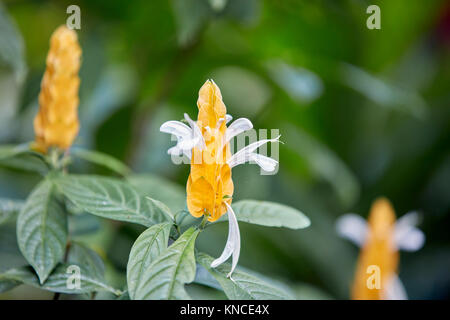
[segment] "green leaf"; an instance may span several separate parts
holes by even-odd
[[[216,289],[222,291],[224,291],[223,290],[218,281],[213,277],[209,271],[200,264],[197,264],[196,271],[196,275],[194,281],[194,283],[201,284],[201,285]]]
[[[48,173],[49,169],[48,165],[41,159],[37,157],[30,153],[22,153],[10,158],[0,159],[0,166],[30,172],[36,172],[44,176]]]
[[[332,296],[317,287],[304,283],[298,283],[300,284],[295,284],[291,287],[297,300],[332,300],[333,298]]]
[[[80,284],[79,288],[70,288],[67,282],[71,283],[73,278],[74,274],[70,272],[70,264],[60,264],[51,274],[43,284],[40,284],[39,279],[30,267],[24,267],[12,269],[0,274],[0,288],[2,283],[7,283],[13,281],[17,284],[23,283],[31,286],[50,291],[69,294],[76,294],[87,293],[97,291],[107,291],[119,296],[122,292],[110,286],[103,281],[92,276],[84,266],[78,266],[80,269]]]
[[[30,149],[28,148],[29,147],[23,144],[22,144],[20,145],[1,145],[0,148],[0,159],[4,159],[16,156],[17,155],[25,152]]]
[[[169,299],[190,299],[184,288],[184,284],[192,282],[195,278],[196,268],[194,253],[194,244],[199,231],[191,227],[184,233],[170,246],[161,253],[158,257],[145,271],[141,278],[142,284],[140,284],[134,295],[134,299],[138,300]]]
[[[237,21],[238,22],[245,25],[254,25],[259,20],[260,12],[261,2],[257,0],[248,0],[244,1],[236,0],[227,0],[227,3],[222,12],[223,16]]]
[[[390,109],[408,113],[420,119],[424,119],[428,111],[427,104],[421,95],[414,91],[404,89],[404,86],[395,85],[383,79],[371,74],[365,70],[349,64],[344,63],[341,67],[342,73],[342,79],[343,83],[361,94],[378,105]]]
[[[12,220],[0,225],[0,273],[6,270],[17,267],[23,266],[28,264],[20,250],[17,242],[16,223],[16,219],[10,219]]]
[[[29,145],[31,143],[25,143],[18,145],[4,145],[0,146],[0,165],[5,167],[23,170],[28,171],[38,172],[44,174],[48,171],[49,167],[46,163],[45,157],[41,154],[31,150]]]
[[[164,178],[149,174],[130,175],[128,178],[129,183],[135,187],[141,195],[148,196],[167,204],[168,207],[174,212],[178,212],[186,207],[186,193],[185,188]]]
[[[232,280],[226,277],[229,272],[230,272],[231,266],[227,263],[221,265],[216,268],[211,268],[210,265],[214,259],[206,254],[202,253],[198,253],[196,256],[199,264],[200,264],[213,275],[215,279],[219,282],[228,298],[232,300],[275,300],[294,299],[292,295],[279,284],[267,279],[263,280],[256,276],[247,272],[242,271],[241,268],[236,268],[232,275]]]
[[[125,182],[116,179],[97,176],[81,175],[64,175],[53,178],[53,180],[63,194],[78,207],[90,213],[98,216],[115,220],[130,222],[148,226],[166,221],[172,219],[172,214],[167,206],[160,202],[140,195],[132,186]]]
[[[341,204],[345,207],[351,207],[358,198],[360,191],[360,185],[358,179],[346,164],[336,153],[307,132],[297,127],[288,126],[284,138],[286,148],[290,149],[295,155],[294,165],[297,170],[300,163],[305,166],[312,175],[319,181],[325,181],[329,183]]]
[[[12,219],[19,213],[22,208],[24,204],[24,201],[18,200],[4,199],[0,198],[0,224],[4,223]]]
[[[189,211],[186,209],[179,211],[175,214],[175,218],[174,219],[177,226],[182,233],[191,227],[199,225],[200,222],[201,224],[202,218],[197,218],[191,215]]]
[[[41,283],[43,283],[57,263],[62,261],[65,252],[67,237],[67,216],[59,201],[55,197],[54,191],[55,187],[50,180],[44,180],[35,188],[28,198],[18,217],[17,224],[17,236],[20,250],[29,263],[33,266],[39,276]]]
[[[102,260],[96,252],[83,245],[76,242],[72,242],[69,251],[67,259],[67,263],[59,265],[41,286],[38,279],[32,269],[28,267],[17,268],[9,270],[0,275],[0,293],[3,289],[5,291],[23,283],[47,290],[64,293],[84,293],[96,291],[108,291],[117,295],[121,294],[120,290],[116,290],[107,284],[104,277],[105,267]],[[73,283],[73,278],[69,277],[75,273],[70,272],[69,266],[78,266],[80,271],[80,288],[71,289],[66,282]]]
[[[222,94],[227,97],[227,103],[234,109],[231,109],[230,113],[239,112],[239,115],[248,118],[254,118],[262,111],[269,101],[273,93],[270,86],[257,74],[245,68],[234,66],[222,66],[211,71],[213,80],[221,84],[220,86]]]
[[[24,53],[24,43],[22,38],[12,19],[11,19],[2,3],[0,3],[0,67],[7,67],[14,72],[15,79],[20,84],[23,80],[26,73],[26,69]]]
[[[17,267],[27,264],[27,262],[20,251],[17,243],[16,228],[16,216],[14,215],[9,218],[2,224],[0,224],[0,273],[6,270]],[[13,280],[0,280],[0,293],[10,290],[19,285],[21,283]]]
[[[131,173],[131,170],[123,163],[117,159],[107,154],[96,151],[77,148],[72,148],[71,153],[77,157],[85,160],[92,163],[103,166],[123,176],[126,176]]]
[[[273,60],[266,63],[266,67],[269,72],[269,74],[278,85],[296,102],[300,104],[305,103],[311,103],[317,99],[322,95],[324,86],[320,78],[313,72],[305,68],[288,64],[280,60]]]
[[[135,292],[141,289],[140,287],[144,284],[143,278],[145,273],[147,272],[151,263],[157,259],[157,258],[167,247],[170,231],[172,224],[170,223],[163,223],[152,226],[141,234],[134,243],[130,253],[127,268],[127,281],[130,298],[134,300]]]
[[[12,18],[8,13],[5,6],[0,1],[0,94],[1,100],[0,115],[0,133],[2,140],[9,140],[13,137],[17,137],[19,130],[23,130],[17,122],[17,116],[22,98],[22,88],[26,74],[26,65],[24,51],[24,42],[22,37]]]
[[[81,214],[75,214],[69,215],[69,232],[72,237],[82,236],[83,235],[92,234],[96,232],[100,229],[101,225],[100,218],[96,216],[86,213]]]
[[[293,229],[300,229],[308,227],[310,224],[310,219],[297,209],[281,204],[267,201],[247,200],[243,200],[232,204],[232,207],[236,215],[238,221],[272,227],[283,227]],[[228,216],[224,215],[217,222],[228,221]]]
[[[175,0],[172,2],[175,21],[176,22],[178,43],[183,47],[192,43],[205,24],[211,17],[212,10],[209,4],[202,0]]]
[[[21,282],[13,280],[7,279],[2,279],[0,274],[0,293],[2,293],[10,290],[20,285],[21,283]]]
[[[0,225],[0,273],[11,268],[21,266],[27,263],[19,249],[17,244],[16,227],[16,223],[15,219],[8,219],[4,223]],[[14,288],[21,283],[13,280],[2,279],[4,280],[0,280],[0,293],[5,292]]]
[[[104,282],[105,267],[103,262],[100,256],[94,251],[83,244],[75,242],[71,242],[71,243],[67,259],[67,264],[71,265],[75,265],[82,266],[90,277]]]

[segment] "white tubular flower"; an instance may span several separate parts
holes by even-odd
[[[189,123],[190,127],[183,123],[179,121],[173,121],[175,120],[168,121],[162,124],[160,128],[160,132],[168,133],[174,135],[177,139],[177,145],[173,147],[168,150],[168,154],[173,155],[179,155],[183,153],[191,160],[192,150],[195,146],[201,150],[205,148],[205,142],[201,131],[196,122],[194,122],[185,112],[184,116],[186,121]]]
[[[227,241],[225,248],[220,257],[216,259],[211,263],[211,267],[215,268],[227,260],[232,255],[232,267],[230,271],[227,276],[227,277],[231,278],[231,274],[232,274],[237,264],[239,258],[240,252],[240,235],[239,228],[236,216],[232,208],[229,204],[225,202],[228,210],[229,230]]]
[[[346,238],[355,244],[359,247],[362,247],[366,241],[368,230],[367,222],[360,216],[354,213],[350,213],[342,216],[337,220],[336,227],[338,233],[341,237]]]
[[[227,143],[233,138],[241,133],[242,133],[253,128],[253,126],[250,120],[245,118],[241,118],[236,120],[227,128],[226,133],[224,139],[225,139],[224,143]]]
[[[406,291],[399,277],[395,274],[391,276],[391,277],[388,281],[386,286],[385,295],[385,299],[388,300],[406,300],[408,299]]]
[[[239,151],[234,154],[228,161],[228,165],[232,168],[238,165],[243,164],[250,161],[254,161],[264,170],[269,172],[274,171],[278,162],[275,160],[266,156],[260,155],[255,153],[256,150],[263,145],[269,142],[279,142],[280,135],[276,139],[265,139],[257,141],[243,148]]]
[[[422,231],[415,227],[418,223],[418,213],[413,211],[406,214],[397,220],[395,225],[394,236],[394,241],[396,245],[399,250],[410,251],[416,251],[420,249],[424,244],[425,240],[425,236]]]

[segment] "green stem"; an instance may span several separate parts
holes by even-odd
[[[201,231],[202,230],[205,228],[206,224],[208,221],[208,215],[204,214],[203,217],[202,221],[199,227]]]
[[[52,167],[52,169],[58,170],[59,168],[59,153],[57,148],[51,148],[49,154],[50,159],[50,163]]]
[[[181,236],[181,231],[178,225],[175,225],[175,228],[178,234],[178,236]]]

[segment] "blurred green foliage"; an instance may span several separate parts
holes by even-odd
[[[339,215],[351,211],[366,216],[371,203],[378,196],[385,195],[393,202],[398,216],[415,209],[422,213],[426,244],[420,252],[401,254],[400,275],[411,298],[450,298],[450,236],[450,7],[447,1],[395,0],[384,1],[334,0],[295,1],[223,0],[120,1],[116,0],[52,1],[10,0],[0,6],[0,142],[6,145],[34,140],[32,122],[37,109],[37,99],[51,32],[67,20],[66,7],[75,3],[81,7],[81,29],[78,33],[83,51],[80,97],[81,130],[76,144],[110,154],[124,161],[136,172],[168,178],[183,191],[190,166],[173,165],[165,150],[174,143],[158,131],[160,124],[169,119],[180,119],[185,111],[195,117],[197,92],[206,79],[211,78],[220,86],[229,114],[249,117],[257,128],[279,129],[285,143],[280,146],[280,170],[276,176],[260,176],[257,166],[245,165],[234,169],[235,199],[268,199],[297,207],[311,218],[312,226],[302,231],[276,230],[241,224],[242,248],[240,264],[277,279],[295,288],[299,298],[348,298],[358,249],[336,236],[334,222]],[[80,219],[76,238],[100,252],[106,263],[107,277],[116,284],[123,284],[127,257],[132,244],[143,228],[132,225],[120,225],[92,217],[87,222]],[[31,173],[3,168],[0,172],[0,197],[23,199],[38,179]],[[15,242],[14,228],[4,223],[0,231],[1,269],[22,264]],[[211,255],[226,242],[226,226],[219,224],[210,228],[199,237],[200,246]],[[381,7],[381,30],[366,29],[366,8],[371,3]],[[48,297],[48,293],[19,289],[2,297]],[[75,162],[73,172],[112,173],[101,168]],[[193,296],[214,298],[218,294],[194,285],[191,289]]]

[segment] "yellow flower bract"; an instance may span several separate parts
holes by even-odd
[[[369,235],[366,242],[362,249],[358,260],[352,292],[352,298],[360,300],[376,300],[385,299],[386,289],[387,284],[397,272],[399,258],[398,251],[394,244],[394,228],[396,219],[394,210],[390,202],[386,198],[381,198],[376,200],[372,206],[368,220]],[[379,267],[380,273],[380,288],[369,288],[367,284],[367,279],[371,276],[367,272],[368,267],[372,265]]]
[[[50,47],[46,62],[46,69],[41,84],[41,90],[39,96],[39,110],[34,120],[35,140],[34,148],[41,152],[47,152],[48,148],[54,146],[63,149],[69,148],[72,144],[79,131],[79,122],[77,112],[79,102],[78,93],[80,82],[78,75],[80,65],[81,49],[79,45],[75,31],[69,29],[65,26],[60,26],[53,34],[50,41]]]
[[[206,146],[202,151],[197,147],[193,149],[191,163],[191,170],[187,185],[187,203],[189,211],[194,217],[200,217],[205,214],[208,215],[208,220],[212,222],[218,219],[228,211],[225,202],[231,205],[234,187],[231,177],[231,169],[226,162],[231,155],[229,143],[224,143],[224,138],[226,130],[226,108],[223,102],[220,90],[213,81],[209,80],[200,89],[197,104],[199,110],[197,123],[202,133]]]

